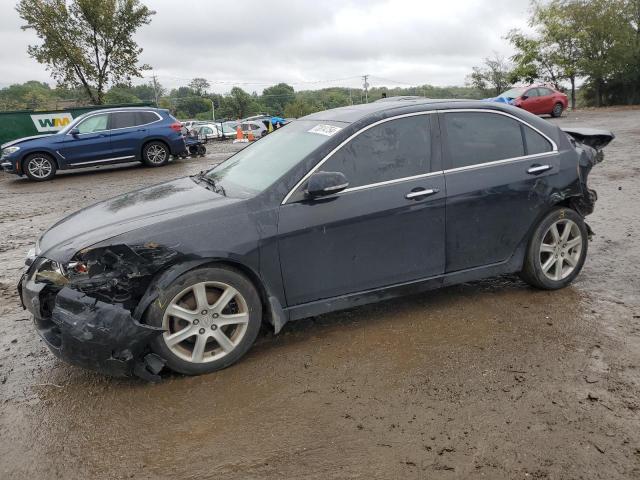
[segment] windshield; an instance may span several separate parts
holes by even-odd
[[[521,87],[516,87],[518,88],[513,88],[499,95],[499,97],[507,98],[510,99],[514,99],[519,97],[523,94],[526,89],[527,88]]]
[[[307,121],[303,120],[293,122],[277,130],[236,154],[206,173],[207,177],[223,188],[228,195],[244,197],[254,195],[262,191],[271,185],[307,155],[327,141],[345,125],[344,123],[324,121]]]

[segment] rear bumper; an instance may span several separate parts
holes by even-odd
[[[158,361],[153,354],[148,354],[147,347],[151,339],[160,334],[163,330],[147,325],[141,324],[131,317],[131,313],[120,305],[102,302],[66,286],[56,292],[51,286],[41,283],[36,283],[23,276],[18,285],[18,289],[23,306],[32,314],[37,332],[55,356],[71,364],[112,376],[130,376],[134,374],[149,380],[157,380],[154,369],[148,369],[149,361]]]
[[[172,139],[169,141],[169,145],[172,155],[180,155],[186,151],[186,145],[184,137],[183,138],[181,134],[178,138]]]

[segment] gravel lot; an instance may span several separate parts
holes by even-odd
[[[376,478],[605,479],[640,478],[640,177],[640,109],[609,109],[576,112],[556,121],[563,125],[598,127],[613,130],[618,138],[607,148],[604,163],[595,167],[589,181],[601,197],[588,221],[595,232],[584,271],[573,286],[557,292],[536,291],[511,276],[482,281],[288,324],[278,336],[265,332],[245,359],[228,370],[196,378],[172,376],[156,386],[133,379],[113,379],[69,366],[55,359],[38,339],[26,313],[19,307],[15,287],[25,252],[51,223],[79,208],[132,189],[195,172],[227,157],[236,146],[221,143],[204,159],[179,160],[160,170],[132,166],[59,175],[53,182],[38,184],[0,173],[0,355],[0,478],[187,478],[276,479]]]

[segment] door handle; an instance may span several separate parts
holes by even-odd
[[[553,167],[549,165],[535,165],[530,167],[527,171],[528,174],[536,174],[541,173],[549,170]]]
[[[439,192],[439,189],[435,188],[433,189],[426,189],[415,191],[410,192],[404,196],[407,199],[412,199],[429,196],[435,194]]]

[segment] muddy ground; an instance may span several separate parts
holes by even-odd
[[[280,479],[373,478],[603,479],[640,478],[640,174],[640,110],[581,111],[558,120],[559,124],[609,128],[618,136],[589,179],[601,196],[595,212],[588,220],[595,232],[584,270],[573,286],[559,292],[536,291],[512,277],[477,282],[289,324],[277,336],[266,332],[242,362],[224,371],[197,378],[172,376],[156,386],[136,380],[112,379],[63,364],[52,356],[37,337],[26,313],[18,305],[15,288],[24,254],[46,227],[77,208],[134,188],[194,172],[225,157],[231,147],[219,145],[217,153],[199,160],[182,160],[158,170],[133,167],[61,175],[50,183],[37,184],[12,176],[0,175],[0,464],[0,478],[184,478]]]

